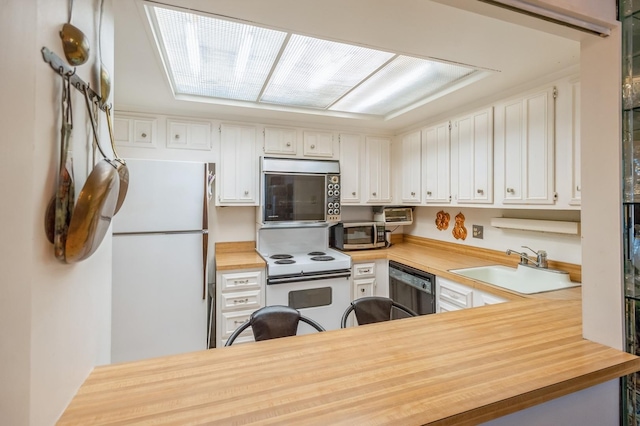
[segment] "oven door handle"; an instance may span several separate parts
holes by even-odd
[[[288,283],[321,280],[331,279],[338,278],[348,278],[351,276],[351,272],[344,272],[346,273],[330,274],[306,275],[299,275],[286,277],[274,278],[267,278],[267,285]]]

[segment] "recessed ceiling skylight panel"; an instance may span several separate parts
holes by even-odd
[[[476,79],[466,78],[479,72],[475,68],[444,62],[399,55],[395,53],[274,30],[228,19],[161,7],[148,3],[145,7],[175,96],[197,96],[210,101],[267,107],[287,108],[297,111],[322,111],[328,115],[343,114],[387,116],[404,112],[425,103],[443,93],[463,86]]]

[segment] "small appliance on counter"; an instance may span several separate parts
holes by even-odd
[[[382,248],[387,246],[385,235],[385,226],[384,222],[341,222],[330,228],[330,245],[341,250],[354,250]]]
[[[382,206],[373,208],[374,216],[375,221],[383,222],[387,226],[411,225],[413,222],[413,207],[386,207]]]

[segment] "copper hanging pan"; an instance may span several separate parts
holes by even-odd
[[[66,243],[66,262],[71,263],[81,261],[89,257],[98,249],[108,230],[114,214],[119,191],[119,178],[116,165],[107,158],[99,143],[98,131],[92,109],[92,102],[89,97],[88,88],[83,88],[89,118],[91,122],[95,144],[103,157],[94,167],[87,179],[78,197],[69,228],[69,232]]]
[[[125,200],[129,184],[129,171],[125,160],[120,157],[117,152],[115,146],[112,122],[111,119],[111,106],[106,104],[105,109],[112,150],[115,156],[113,163],[116,164],[120,180],[120,184],[116,206],[114,214],[117,214]]]

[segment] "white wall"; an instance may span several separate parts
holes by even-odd
[[[580,221],[580,211],[537,211],[525,210],[469,208],[448,206],[450,207],[416,207],[414,211],[414,224],[410,226],[405,226],[405,233],[447,242],[502,251],[509,249],[520,251],[528,251],[520,248],[525,245],[537,250],[544,250],[548,252],[548,259],[577,264],[581,264],[581,241],[580,236],[494,228],[489,224],[492,217],[511,217],[546,220]],[[452,234],[455,222],[455,216],[461,212],[465,217],[465,226],[468,234],[466,240],[456,240]],[[441,210],[451,215],[448,230],[438,230],[435,224],[436,215]],[[473,224],[483,226],[483,239],[473,238],[472,229]]]
[[[623,350],[624,330],[624,315],[622,274],[623,256],[622,252],[621,193],[621,89],[621,32],[619,27],[607,38],[590,37],[581,43],[581,67],[583,71],[581,83],[582,186],[583,262],[582,274],[583,278],[582,292],[583,296],[583,333],[585,338]]]
[[[0,155],[6,160],[0,170],[2,203],[0,209],[0,234],[4,240],[0,247],[0,268],[2,272],[0,306],[0,424],[28,425],[30,414],[30,367],[31,301],[33,274],[30,258],[33,236],[36,232],[31,222],[24,218],[33,216],[32,191],[34,165],[32,159],[36,132],[33,125],[36,71],[33,59],[36,55],[36,34],[32,31],[23,31],[24,28],[35,28],[37,23],[37,8],[35,2],[3,1],[0,16],[0,51],[10,59],[3,62],[0,74],[0,92],[2,96],[0,103],[0,128],[4,134],[0,141]]]
[[[2,344],[0,352],[0,423],[15,425],[47,425],[55,422],[95,365],[109,362],[111,275],[111,242],[108,236],[94,255],[80,264],[66,265],[55,260],[52,246],[45,238],[43,222],[46,205],[54,190],[58,166],[61,80],[43,59],[39,51],[43,45],[64,57],[58,31],[67,19],[67,0],[40,0],[36,2],[10,0],[3,2],[0,18],[1,51],[7,55],[0,71],[0,85],[3,96],[0,113],[3,136],[0,147],[5,163],[0,172],[3,183],[0,233],[5,241],[1,249],[0,263],[3,274],[3,296],[0,303],[0,332]],[[73,140],[77,195],[80,191],[90,168],[88,162],[90,145],[83,98],[74,90],[74,129]],[[78,68],[78,75],[86,81],[92,81],[91,71],[96,52],[97,0],[76,0],[72,21],[89,37],[92,49],[91,61]],[[110,0],[106,0],[103,27],[104,62],[113,69],[113,24]],[[104,127],[101,136],[107,137]]]

